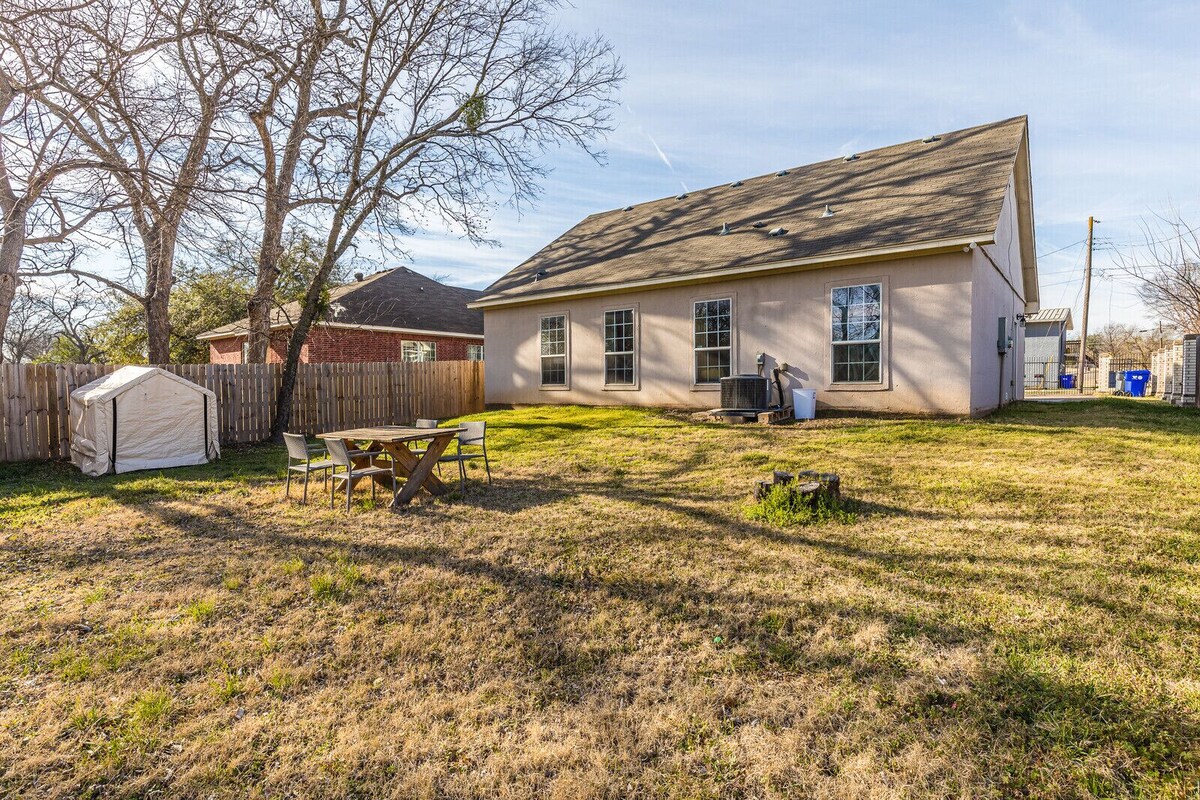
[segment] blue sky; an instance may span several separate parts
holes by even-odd
[[[1092,310],[1093,326],[1111,319],[1146,326],[1151,322],[1129,285],[1111,270],[1114,249],[1140,240],[1139,220],[1173,205],[1194,221],[1200,221],[1200,56],[1193,41],[1200,26],[1200,3],[919,2],[669,2],[612,0],[579,4],[560,13],[561,28],[586,33],[597,31],[611,39],[628,72],[605,166],[567,150],[551,154],[547,162],[554,170],[536,207],[519,216],[509,208],[498,208],[490,232],[502,247],[479,249],[452,235],[430,232],[412,241],[412,266],[463,285],[483,287],[589,213],[793,166],[1021,114],[1030,116],[1035,211],[1043,306],[1078,305],[1082,275],[1081,245],[1089,213],[1100,219]]]

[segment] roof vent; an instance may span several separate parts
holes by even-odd
[[[777,172],[775,175],[780,177],[785,176],[789,174],[788,170],[784,169]]]
[[[625,207],[622,210],[627,212],[632,210],[633,206],[630,205]]]
[[[781,236],[787,233],[787,230],[781,227],[777,227],[772,229],[767,234],[772,237],[776,237]]]
[[[730,231],[728,223],[723,223],[717,235],[727,235]]]
[[[364,280],[364,274],[361,272],[355,272],[354,277],[357,282],[360,282]]]
[[[675,199],[680,200],[684,199],[688,196],[687,193],[681,193],[675,197]]]
[[[828,218],[833,216],[834,212],[829,204],[825,204],[824,210],[822,214],[822,218]]]
[[[930,135],[920,140],[924,143],[930,143],[935,142],[940,140],[938,136],[934,135]]]
[[[852,153],[842,158],[846,162],[850,162],[854,161],[858,159],[858,155],[856,153]]]
[[[766,222],[760,220],[752,223],[752,227],[757,228],[762,228],[766,226]]]
[[[545,269],[539,269],[535,274],[534,280],[535,282],[541,279],[546,277],[548,273]]]
[[[736,180],[730,184],[728,185],[732,188],[740,187],[744,183],[740,180]]]

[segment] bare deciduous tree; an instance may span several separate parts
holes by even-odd
[[[82,149],[63,120],[55,118],[34,100],[34,95],[45,87],[61,64],[53,52],[45,52],[37,64],[30,60],[17,32],[28,20],[7,15],[14,10],[6,7],[0,19],[0,338],[4,337],[19,281],[19,273],[30,249],[35,250],[41,264],[50,263],[46,249],[68,245],[69,240],[97,218],[118,207],[104,192],[96,170],[101,166]]]
[[[593,142],[608,129],[609,111],[623,72],[608,43],[599,37],[579,38],[557,32],[548,18],[554,5],[546,0],[464,0],[452,3],[417,0],[353,0],[346,16],[345,32],[327,49],[331,74],[342,81],[330,90],[328,105],[349,104],[347,113],[326,118],[318,146],[308,158],[315,190],[308,209],[320,210],[325,232],[320,267],[310,285],[290,337],[273,434],[287,429],[299,354],[318,312],[328,276],[366,230],[393,243],[430,218],[437,218],[477,241],[484,241],[486,224],[495,194],[521,205],[537,196],[544,171],[538,159],[549,147],[570,143],[597,157]]]
[[[1118,256],[1118,266],[1122,271],[1136,280],[1138,295],[1157,316],[1180,330],[1187,332],[1200,332],[1200,225],[1189,225],[1176,210],[1142,222],[1144,245],[1129,254]]]
[[[323,130],[331,118],[343,117],[352,109],[352,95],[337,91],[347,84],[335,71],[340,63],[329,51],[346,33],[348,0],[327,4],[311,3],[300,0],[275,0],[267,5],[274,13],[274,42],[264,36],[250,48],[261,56],[253,83],[254,93],[248,92],[246,114],[254,129],[254,151],[245,161],[258,178],[262,204],[262,225],[258,248],[255,288],[248,302],[249,329],[248,361],[263,364],[267,356],[271,315],[284,252],[284,233],[290,214],[320,199],[311,168],[321,155]]]
[[[25,362],[41,354],[49,347],[53,334],[53,322],[40,306],[29,285],[20,286],[11,304],[11,309],[2,339],[3,358],[13,363]]]
[[[228,132],[226,116],[249,61],[242,48],[227,46],[228,39],[247,36],[254,26],[255,10],[233,0],[153,2],[149,0],[84,0],[68,5],[45,7],[40,0],[20,0],[26,4],[14,36],[26,59],[39,59],[39,70],[52,76],[31,95],[99,162],[123,195],[125,211],[115,217],[116,229],[130,254],[131,272],[122,276],[83,271],[72,265],[57,271],[38,271],[40,275],[71,274],[98,282],[139,302],[144,307],[150,362],[168,362],[170,349],[168,307],[179,240],[191,218],[199,229],[208,223],[194,213],[199,209],[220,215],[218,179],[228,164],[223,140]]]

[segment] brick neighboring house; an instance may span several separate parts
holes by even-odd
[[[354,282],[332,289],[327,314],[313,326],[301,351],[301,363],[342,363],[355,362],[483,360],[483,313],[466,306],[480,295],[478,291],[445,285],[401,266],[366,277],[359,274]],[[201,334],[196,338],[209,343],[211,363],[242,363],[248,339],[248,317]],[[292,325],[299,313],[299,304],[291,303],[273,311],[268,363],[283,362]]]

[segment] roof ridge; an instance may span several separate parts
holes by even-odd
[[[847,160],[845,156],[844,155],[795,165],[749,177],[737,178],[686,192],[687,196],[728,188],[743,188],[732,184],[744,184],[748,182],[781,177],[780,172],[790,173],[821,165],[834,163]],[[1028,115],[1023,114],[1000,120],[976,125],[936,134],[939,140],[945,137],[952,137],[985,129],[1003,127],[1019,121],[1027,122]],[[615,208],[590,213],[584,219],[625,211],[627,209],[635,210],[641,206],[678,199],[680,195],[674,194],[642,201]],[[876,147],[869,150],[855,151],[854,155],[861,159],[885,151],[925,142],[918,138]]]

